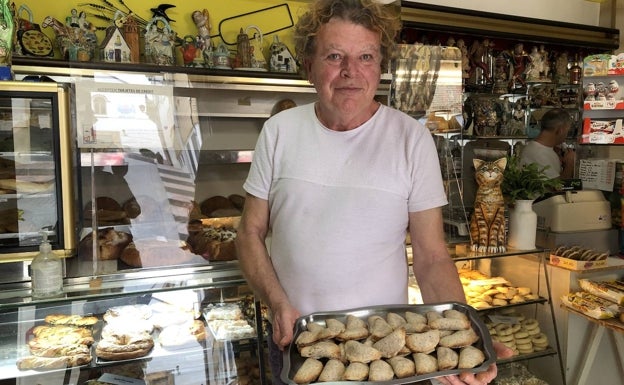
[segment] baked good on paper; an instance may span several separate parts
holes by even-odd
[[[114,321],[114,319],[123,318],[126,320],[130,320],[141,319],[145,320],[149,319],[152,315],[152,310],[149,305],[141,304],[136,304],[134,305],[127,305],[115,306],[108,309],[103,316],[103,319],[108,322]]]
[[[192,253],[199,255],[208,260],[213,261],[226,261],[236,259],[236,251],[234,243],[236,236],[236,230],[240,221],[240,217],[228,217],[226,218],[210,218],[204,219],[189,226],[189,235],[187,239],[187,243]]]
[[[88,355],[78,355],[54,357],[49,357],[27,356],[18,359],[16,363],[18,370],[42,370],[59,369],[89,364],[92,359],[91,354]]]
[[[99,260],[114,260],[119,258],[122,252],[132,240],[132,235],[124,232],[115,230],[113,227],[108,227],[97,230],[97,256]],[[91,261],[93,257],[93,231],[84,237],[80,242],[78,248],[78,255],[83,258]]]
[[[47,324],[56,325],[63,325],[86,326],[93,326],[98,322],[98,318],[94,316],[66,315],[68,314],[49,314],[43,319]]]
[[[190,347],[199,346],[199,341],[205,338],[205,331],[202,320],[197,322],[200,324],[195,324],[195,322],[181,325],[171,325],[164,328],[158,336],[158,340],[161,346],[165,348],[172,349],[188,348]]]
[[[111,334],[106,337],[101,339],[98,343],[95,351],[97,356],[103,359],[110,360],[121,360],[142,357],[148,354],[154,346],[154,342],[152,336],[147,333],[137,333],[133,334],[120,333],[116,334]]]
[[[80,344],[91,345],[94,341],[92,330],[86,328],[80,327],[61,325],[40,325],[33,328],[32,333],[36,337],[29,342],[34,343],[40,341],[45,341],[50,344]]]

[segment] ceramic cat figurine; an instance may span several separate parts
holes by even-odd
[[[478,159],[473,159],[477,188],[474,206],[474,211],[472,215],[470,225],[471,247],[472,251],[493,253],[506,251],[505,214],[505,205],[501,188],[501,184],[503,179],[503,172],[507,163],[507,158],[501,158],[494,161],[486,161]]]

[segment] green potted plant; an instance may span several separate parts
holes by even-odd
[[[555,191],[561,188],[561,183],[559,179],[552,179],[547,177],[544,171],[547,167],[540,167],[538,163],[533,163],[522,165],[518,156],[508,156],[507,165],[504,172],[501,188],[506,201],[511,207],[519,200],[534,200],[550,192]]]
[[[544,174],[545,167],[541,167],[536,163],[522,165],[518,156],[508,156],[507,165],[503,173],[503,180],[501,186],[503,195],[510,208],[509,213],[508,244],[512,249],[527,250],[535,249],[537,222],[537,215],[532,208],[533,201],[547,193],[560,189],[561,183],[559,179],[551,179]]]

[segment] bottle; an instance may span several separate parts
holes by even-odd
[[[582,69],[579,64],[578,55],[577,55],[569,70],[569,80],[570,84],[574,84],[575,85],[580,84],[581,80]]]
[[[51,297],[59,295],[63,292],[63,269],[61,259],[52,252],[51,245],[48,240],[46,231],[42,231],[42,240],[40,246],[40,252],[36,255],[31,264],[32,297],[40,298]]]

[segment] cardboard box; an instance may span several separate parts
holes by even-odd
[[[588,270],[601,267],[607,266],[607,259],[592,261],[587,261],[575,260],[561,257],[551,254],[550,257],[550,265],[557,266],[573,270]]]

